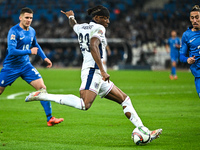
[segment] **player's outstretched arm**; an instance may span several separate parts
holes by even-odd
[[[77,24],[77,21],[75,20],[74,13],[72,10],[65,12],[61,10],[61,13],[65,14],[69,19],[69,23],[72,28],[75,24]]]

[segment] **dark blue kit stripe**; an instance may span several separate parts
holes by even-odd
[[[88,90],[89,90],[89,88],[91,84],[95,70],[95,68],[90,68],[89,73],[87,80],[85,89]]]

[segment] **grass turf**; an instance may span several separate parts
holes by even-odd
[[[3,94],[0,97],[0,149],[20,150],[24,149],[31,150],[61,149],[66,150],[83,150],[87,149],[96,150],[117,150],[150,149],[154,150],[165,149],[175,150],[180,149],[191,150],[199,149],[200,143],[199,144],[200,135],[199,131],[200,119],[200,101],[196,92],[194,82],[194,78],[190,72],[178,72],[179,79],[173,81],[169,80],[169,71],[108,71],[111,76],[111,80],[131,98],[134,107],[145,125],[151,130],[159,128],[163,128],[163,133],[160,138],[145,146],[136,146],[131,139],[131,131],[135,128],[124,115],[121,106],[111,101],[97,97],[92,106],[88,111],[83,111],[73,108],[52,103],[53,115],[57,117],[64,117],[64,122],[53,127],[47,127],[45,114],[39,102],[24,102],[25,96],[34,89],[19,78],[14,82],[12,86],[7,87]],[[43,69],[38,69],[43,77],[49,93],[61,94],[62,93],[79,95],[80,77],[80,70]]]

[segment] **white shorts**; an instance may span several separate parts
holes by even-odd
[[[79,90],[89,90],[94,92],[99,95],[100,95],[101,98],[105,97],[111,90],[112,89],[114,85],[112,81],[106,81],[102,80],[102,77],[99,69],[90,68],[82,70],[81,74],[81,78],[82,82]]]

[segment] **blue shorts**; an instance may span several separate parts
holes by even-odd
[[[197,93],[200,99],[200,77],[195,77],[195,84]]]
[[[179,55],[171,55],[171,62],[178,62]]]
[[[3,67],[0,73],[0,85],[1,87],[5,87],[12,84],[18,77],[20,77],[28,83],[31,84],[29,83],[40,78],[42,78],[40,74],[36,69],[37,68],[33,67],[31,63],[27,64],[27,65],[20,68],[9,68]]]

